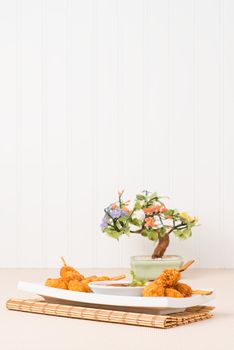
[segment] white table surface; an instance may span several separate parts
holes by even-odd
[[[213,319],[171,329],[164,330],[133,326],[113,324],[82,320],[10,311],[5,308],[5,302],[12,297],[31,297],[27,294],[16,290],[17,280],[32,281],[42,281],[49,277],[56,276],[57,271],[50,269],[0,269],[0,285],[1,289],[0,296],[1,305],[0,314],[0,349],[7,350],[54,350],[89,350],[93,349],[108,350],[112,349],[125,350],[151,349],[176,350],[210,349],[225,350],[234,349],[234,269],[191,269],[184,273],[184,279],[195,288],[199,289],[211,287],[215,289],[217,297],[211,304],[216,306],[215,315]],[[94,274],[117,274],[128,271],[123,269],[96,270],[84,269],[80,271],[87,275]]]

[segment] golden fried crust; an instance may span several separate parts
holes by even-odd
[[[74,268],[66,265],[67,266],[63,266],[60,270],[60,276],[63,277],[65,276],[67,272],[77,272]]]
[[[88,285],[89,284],[82,282],[84,281],[72,280],[68,283],[68,289],[74,291],[80,292],[84,292],[88,293],[92,291],[91,290]]]
[[[182,294],[177,290],[173,288],[166,288],[165,291],[165,296],[168,297],[178,298],[182,298],[184,297],[183,294]]]
[[[56,288],[63,289],[67,289],[67,285],[66,281],[63,280],[63,278],[52,279],[50,278],[46,280],[45,285],[46,286]]]
[[[190,286],[184,283],[178,283],[175,285],[175,289],[181,293],[184,297],[191,297],[192,295],[192,290]]]
[[[174,286],[178,281],[180,278],[180,272],[174,269],[165,269],[161,274],[156,280],[156,281],[161,283],[164,287],[169,288],[174,287]]]
[[[165,288],[161,285],[163,284],[153,282],[151,283],[143,289],[143,296],[148,297],[161,297],[165,295]]]
[[[79,281],[83,280],[84,278],[84,276],[78,272],[78,271],[73,268],[69,266],[65,266],[60,269],[60,276],[66,280],[68,283],[71,280],[75,279]]]

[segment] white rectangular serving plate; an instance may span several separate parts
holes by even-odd
[[[184,311],[188,307],[190,307],[205,304],[214,299],[214,294],[208,295],[194,295],[188,298],[153,297],[129,296],[121,296],[79,292],[49,287],[45,286],[41,283],[33,283],[20,281],[18,284],[18,289],[27,292],[39,295],[49,301],[69,302],[69,304],[84,304],[91,307],[100,306],[104,308],[122,309],[127,308],[133,308],[143,312],[149,312],[153,310],[155,314],[165,314]]]

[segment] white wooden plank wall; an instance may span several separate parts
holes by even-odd
[[[173,238],[169,252],[181,254],[186,258],[195,258],[199,267],[234,267],[233,197],[234,193],[233,135],[234,121],[234,2],[229,0],[0,0],[0,267],[58,267],[60,255],[64,255],[70,263],[85,267],[105,267],[128,266],[130,255],[151,253],[153,245],[138,237],[124,238],[118,243],[102,234],[99,227],[104,207],[115,199],[116,190],[125,188],[127,197],[132,198],[135,193],[143,189],[155,190],[171,197],[170,204],[199,216],[201,223],[190,240],[181,242]]]

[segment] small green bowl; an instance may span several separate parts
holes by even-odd
[[[163,271],[168,268],[179,269],[183,264],[183,259],[181,256],[173,255],[168,255],[161,258],[152,259],[151,256],[132,256],[131,259],[131,269],[135,274],[137,279],[153,280],[157,278],[161,273]]]

